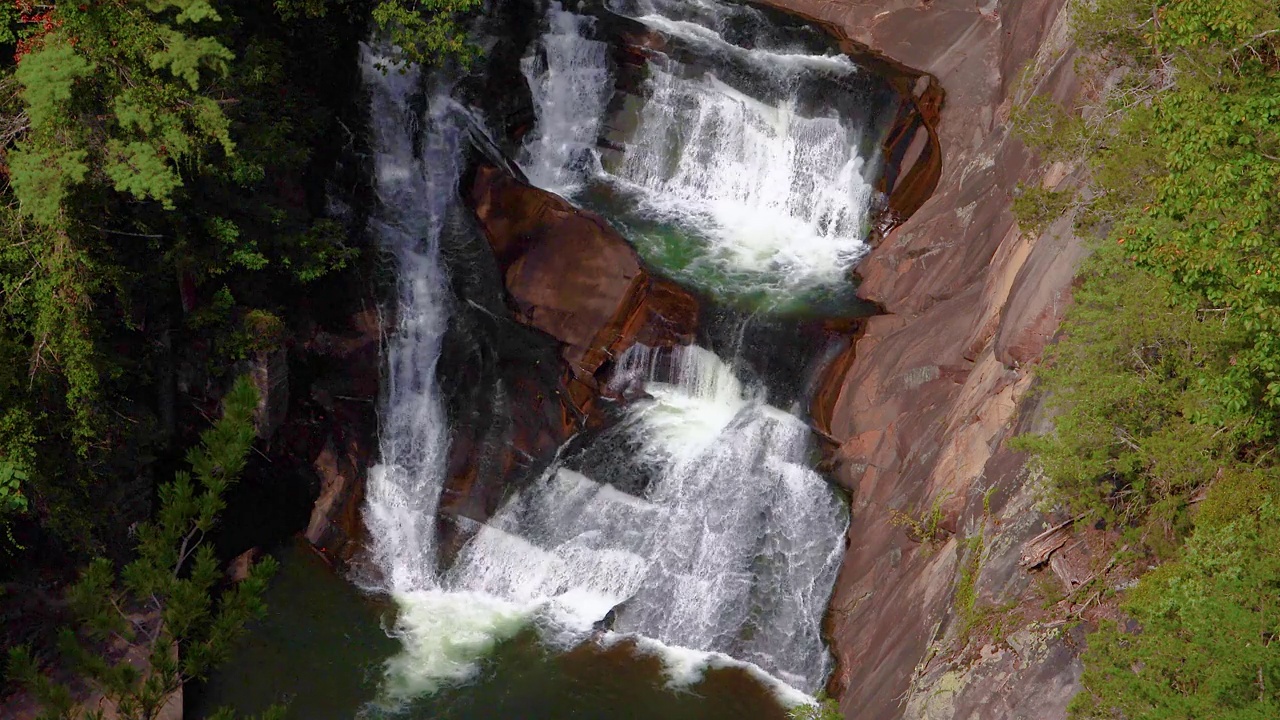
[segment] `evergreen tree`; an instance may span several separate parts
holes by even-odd
[[[1280,137],[1280,12],[1272,0],[1159,0],[1145,5],[1123,0],[1098,0],[1073,6],[1082,90],[1077,107],[1063,108],[1046,99],[1030,102],[1015,115],[1023,138],[1046,158],[1078,164],[1089,178],[1089,191],[1067,202],[1040,195],[1021,202],[1025,230],[1070,204],[1081,210],[1078,230],[1093,237],[1097,251],[1085,266],[1060,340],[1037,373],[1057,415],[1054,432],[1021,441],[1047,472],[1053,499],[1121,531],[1127,545],[1112,558],[1114,565],[1139,573],[1166,559],[1123,597],[1124,622],[1106,622],[1088,639],[1081,693],[1072,704],[1073,717],[1148,720],[1275,718],[1280,712],[1280,566],[1274,549],[1280,538],[1280,465],[1274,452],[1280,433]]]
[[[221,575],[213,547],[205,539],[225,507],[224,494],[243,469],[255,435],[254,420],[257,392],[247,377],[241,377],[226,396],[222,418],[202,434],[200,444],[187,454],[191,472],[180,472],[160,490],[160,508],[155,520],[138,528],[137,557],[118,573],[108,559],[95,559],[67,594],[72,610],[82,621],[79,631],[64,629],[59,643],[75,669],[85,675],[125,720],[154,720],[186,682],[205,678],[211,669],[225,661],[247,623],[266,612],[261,596],[276,564],[269,557],[253,566],[248,577],[215,598],[214,591]],[[93,717],[92,709],[77,709],[71,688],[42,674],[25,648],[11,652],[11,673],[23,680],[46,706],[46,718]],[[148,669],[141,670],[120,653],[130,645],[142,648]]]

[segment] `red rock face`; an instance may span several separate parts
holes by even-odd
[[[496,260],[509,310],[516,321],[540,332],[557,349],[559,368],[550,369],[523,361],[502,363],[505,404],[485,422],[454,427],[447,479],[440,506],[445,521],[457,516],[483,522],[494,512],[509,486],[543,467],[565,441],[580,430],[598,427],[605,419],[598,404],[612,366],[611,361],[637,342],[656,347],[692,343],[697,327],[699,308],[696,298],[674,284],[649,274],[631,245],[598,215],[577,209],[558,196],[526,184],[493,166],[476,167],[469,195],[471,206]],[[440,544],[446,560],[465,542],[468,523],[441,522]]]
[[[824,21],[867,49],[934,77],[947,97],[936,122],[936,142],[942,154],[936,188],[904,171],[901,207],[917,206],[909,220],[891,232],[859,266],[861,297],[881,303],[887,314],[869,319],[852,348],[829,367],[811,406],[815,423],[841,445],[833,457],[838,480],[853,493],[850,541],[826,622],[837,664],[831,686],[848,718],[902,718],[917,682],[931,669],[927,648],[942,637],[953,617],[958,551],[956,538],[930,553],[891,523],[892,510],[911,512],[943,498],[944,528],[959,532],[983,524],[982,493],[989,487],[1001,489],[990,512],[999,513],[1007,498],[1022,492],[1021,458],[1005,448],[1018,404],[1030,383],[1025,366],[1036,361],[1057,328],[1069,299],[1070,280],[1083,251],[1067,219],[1039,238],[1020,234],[1009,207],[1016,182],[1040,180],[1034,160],[1007,127],[1014,83],[1023,66],[1041,51],[1034,91],[1060,99],[1075,93],[1071,52],[1051,52],[1069,44],[1059,14],[1062,0],[931,0],[766,0],[766,4]],[[966,710],[966,691],[953,692],[954,707],[936,717],[1062,717],[1072,685],[1069,652],[1062,667],[1041,673],[1067,679],[1042,696],[1016,680],[972,694],[988,704]],[[904,160],[915,144],[928,167],[939,161],[926,140],[899,135]],[[926,107],[937,95],[917,94]]]
[[[351,559],[365,536],[361,515],[367,469],[376,459],[376,419],[374,409],[378,395],[380,366],[379,355],[381,331],[378,316],[370,311],[363,311],[353,316],[345,335],[320,333],[306,343],[304,350],[324,365],[325,371],[310,387],[310,396],[298,404],[290,421],[284,425],[284,436],[280,455],[287,463],[309,464],[318,478],[319,493],[304,534],[309,543],[332,564],[344,564]]]
[[[598,215],[578,209],[556,195],[522,183],[496,168],[485,166],[477,170],[471,194],[473,207],[502,271],[509,302],[520,321],[558,339],[576,409],[589,415],[590,396],[603,378],[595,377],[604,364],[638,341],[657,346],[691,343],[697,324],[698,303],[690,294],[668,281],[652,277],[643,267],[636,251]],[[581,395],[575,383],[591,391]]]

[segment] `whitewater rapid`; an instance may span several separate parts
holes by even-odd
[[[386,394],[380,417],[380,463],[370,468],[364,517],[378,579],[370,588],[393,597],[399,610],[389,631],[403,647],[387,664],[381,703],[393,709],[450,683],[467,682],[497,644],[533,627],[548,646],[566,648],[591,638],[605,644],[626,642],[663,660],[672,684],[689,684],[708,668],[735,666],[754,674],[790,704],[821,688],[831,665],[819,629],[842,549],[848,509],[811,466],[810,431],[802,420],[770,404],[766,387],[742,379],[739,367],[697,346],[662,351],[636,346],[617,359],[613,384],[644,392],[626,407],[620,422],[585,449],[556,460],[546,473],[506,499],[489,521],[477,525],[449,568],[440,569],[435,522],[449,445],[449,423],[435,375],[454,300],[440,249],[450,213],[462,206],[457,187],[470,133],[482,132],[479,121],[444,92],[429,93],[417,68],[380,70],[386,59],[365,47],[361,63],[371,98],[371,143],[378,204],[369,225],[396,266],[395,322],[386,346]],[[652,212],[670,212],[701,226],[714,260],[817,282],[858,253],[857,225],[865,214],[858,176],[863,164],[838,120],[798,116],[789,100],[761,104],[710,77],[685,81],[658,72],[633,153],[611,172],[646,192]],[[581,36],[582,18],[553,7],[542,60],[525,59],[539,113],[540,129],[526,139],[526,169],[532,181],[572,193],[603,167],[593,145],[608,96],[600,69],[605,47]],[[662,153],[663,123],[685,125],[691,132],[690,157],[660,159],[669,172],[646,174],[648,152]],[[829,192],[817,176],[829,172],[843,184]],[[694,107],[699,121],[668,112],[675,106]],[[796,66],[846,63],[808,56]],[[734,146],[716,128],[734,127]]]
[[[588,202],[591,186],[610,186],[609,195],[629,197],[632,213],[651,225],[638,233],[642,253],[648,241],[655,246],[647,255],[678,277],[722,293],[742,293],[756,289],[781,296],[847,283],[849,270],[867,250],[866,240],[879,168],[877,153],[863,157],[864,127],[831,111],[819,115],[800,109],[801,79],[815,73],[838,78],[860,72],[847,57],[754,47],[748,50],[725,39],[719,30],[730,15],[751,10],[698,1],[684,3],[638,3],[630,10],[638,21],[711,59],[705,67],[693,67],[664,53],[650,52],[642,93],[646,98],[634,118],[616,121],[634,125],[614,152],[600,152],[599,139],[613,131],[607,124],[615,83],[605,42],[593,38],[598,20],[552,3],[547,14],[548,31],[522,64],[534,101],[537,123],[524,145],[521,166],[535,185]]]

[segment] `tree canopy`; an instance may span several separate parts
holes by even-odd
[[[1052,433],[1020,440],[1045,470],[1052,499],[1120,533],[1141,566],[1163,562],[1122,599],[1127,622],[1105,624],[1089,638],[1083,689],[1071,711],[1079,718],[1261,718],[1277,716],[1280,651],[1276,638],[1280,592],[1280,565],[1276,563],[1280,470],[1274,450],[1280,437],[1280,127],[1280,20],[1275,3],[1261,0],[1160,0],[1147,6],[1119,0],[1098,0],[1073,11],[1084,92],[1072,108],[1034,99],[1016,114],[1022,137],[1047,158],[1081,164],[1088,172],[1089,195],[1048,201],[1039,190],[1019,207],[1028,226],[1042,221],[1047,208],[1080,207],[1078,231],[1092,238],[1097,250],[1082,269],[1062,337],[1036,374],[1057,415]]]
[[[0,12],[0,346],[0,522],[30,514],[44,530],[81,548],[93,548],[104,540],[88,510],[113,490],[120,475],[132,475],[169,451],[175,430],[170,385],[224,385],[238,362],[286,342],[295,323],[310,321],[297,308],[312,284],[367,262],[361,230],[359,147],[363,143],[357,47],[372,26],[401,47],[405,58],[424,63],[474,55],[464,27],[476,0],[277,0],[273,5],[240,0],[95,0],[83,4],[19,1]],[[335,193],[354,210],[333,213]]]

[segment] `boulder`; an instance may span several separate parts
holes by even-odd
[[[493,265],[477,260],[471,248],[457,252],[470,258],[454,291],[461,300],[441,357],[441,381],[448,398],[451,432],[447,474],[438,509],[437,540],[442,565],[448,565],[468,536],[495,511],[510,489],[541,474],[567,439],[584,430],[598,430],[611,420],[602,403],[614,360],[635,343],[659,347],[693,342],[700,312],[696,298],[673,283],[651,275],[632,246],[599,215],[577,208],[557,195],[531,186],[505,169],[480,160],[463,187]],[[503,298],[499,307],[486,300],[495,291]]]
[[[502,274],[507,298],[516,319],[551,336],[559,343],[566,374],[564,378],[577,413],[588,416],[602,380],[601,368],[638,341],[655,347],[691,343],[697,326],[698,304],[694,297],[674,283],[651,275],[632,246],[599,215],[577,208],[557,195],[529,185],[490,165],[477,167],[470,193],[472,205]]]
[[[229,580],[234,583],[238,583],[248,578],[252,568],[262,556],[261,548],[255,547],[249,549],[237,556],[228,564],[226,573]]]

